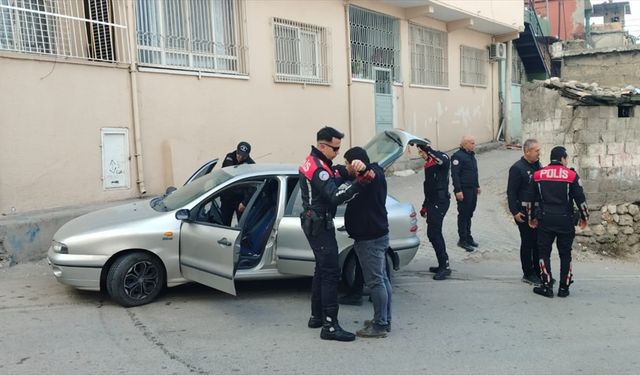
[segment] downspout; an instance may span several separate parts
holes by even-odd
[[[141,133],[138,104],[137,83],[137,63],[136,52],[135,23],[133,2],[127,1],[127,8],[128,24],[134,29],[129,29],[129,50],[131,62],[129,69],[130,85],[131,95],[132,117],[134,137],[134,156],[136,160],[137,183],[140,195],[146,194],[146,189],[144,181],[144,172],[142,155]]]
[[[345,18],[345,31],[346,49],[347,57],[346,55],[347,73],[347,94],[348,116],[349,142],[349,148],[353,147],[354,142],[353,139],[354,135],[353,126],[352,101],[351,94],[352,96],[352,81],[351,58],[350,33],[349,10],[350,0],[344,0]]]
[[[505,95],[503,109],[504,107],[504,126],[503,131],[505,143],[509,144],[512,141],[511,136],[511,127],[512,123],[511,118],[511,107],[512,99],[511,95],[512,67],[512,47],[513,43],[512,40],[508,40],[506,48],[505,75]]]

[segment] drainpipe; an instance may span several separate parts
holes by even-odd
[[[353,147],[354,142],[353,139],[354,135],[353,126],[352,101],[352,81],[351,58],[350,35],[349,10],[350,0],[344,0],[345,18],[345,31],[346,48],[347,78],[347,96],[348,116],[349,142],[349,148]]]
[[[137,82],[137,68],[135,28],[135,24],[133,2],[127,1],[127,11],[129,30],[128,29],[129,39],[129,50],[131,62],[129,70],[131,97],[132,117],[134,137],[134,156],[136,160],[137,182],[140,195],[146,194],[146,189],[144,181],[144,172],[142,156],[141,132],[138,105]]]
[[[505,142],[507,144],[511,143],[511,136],[510,132],[511,122],[511,100],[512,102],[511,93],[512,67],[512,41],[508,40],[506,48],[505,85],[504,112],[503,116],[504,120],[504,127],[503,131]]]

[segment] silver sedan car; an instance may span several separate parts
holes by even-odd
[[[299,215],[303,210],[298,185],[298,170],[296,165],[276,164],[243,165],[214,170],[211,164],[200,169],[209,173],[197,173],[183,186],[161,197],[100,210],[71,220],[58,230],[48,251],[48,260],[58,281],[82,290],[107,291],[113,300],[124,306],[136,306],[152,302],[164,288],[192,281],[235,295],[235,280],[266,279],[312,276],[314,271],[314,256],[301,228]],[[389,196],[386,202],[390,227],[388,257],[389,270],[405,266],[414,258],[420,243],[416,235],[417,225],[416,213],[411,203],[402,203]],[[428,141],[395,129],[379,134],[365,146],[371,159],[386,167],[399,157],[409,144],[428,144]],[[353,243],[344,230],[343,208],[335,216],[340,263],[344,278],[351,281],[354,267]],[[221,214],[221,206],[225,194],[239,191],[248,196],[248,205],[239,219],[226,226]]]

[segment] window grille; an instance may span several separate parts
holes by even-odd
[[[105,0],[0,0],[0,50],[68,57],[94,61],[113,62],[129,62],[129,41],[127,31],[125,2]]]
[[[273,30],[275,46],[275,66],[276,70],[275,81],[280,82],[293,82],[327,84],[330,82],[330,64],[328,34],[326,28],[282,19],[273,18]]]
[[[352,78],[374,80],[373,67],[391,69],[393,81],[401,82],[400,68],[399,20],[389,16],[354,6],[349,6],[350,39],[351,47],[351,60]]]
[[[488,51],[485,49],[479,49],[465,46],[461,46],[461,65],[460,80],[461,84],[486,87],[487,83]]]
[[[244,0],[136,0],[136,23],[139,64],[167,68],[203,71],[239,75],[248,75],[246,52],[244,17]]]
[[[417,25],[410,24],[410,40],[412,59],[411,65],[412,73],[412,84],[442,87],[448,87],[448,37],[447,33]]]
[[[522,84],[526,82],[526,75],[525,71],[524,66],[515,46],[512,46],[512,83],[517,84]]]

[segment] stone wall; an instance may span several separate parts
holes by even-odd
[[[562,80],[576,80],[580,82],[595,82],[602,86],[606,86],[625,87],[629,85],[640,87],[640,65],[638,62],[640,58],[640,50],[634,47],[636,49],[621,50],[614,50],[604,53],[588,52],[572,55],[566,52],[563,57],[562,74]]]
[[[640,235],[640,215],[636,212],[640,198],[640,106],[634,108],[634,118],[618,118],[618,106],[575,106],[572,101],[561,96],[558,91],[545,88],[540,83],[523,85],[522,96],[523,126],[523,138],[537,138],[542,146],[541,160],[544,166],[549,162],[549,151],[556,145],[562,145],[566,147],[570,156],[570,166],[574,166],[581,178],[589,206],[592,211],[589,229],[580,233],[579,240],[610,252],[639,252],[638,235]]]

